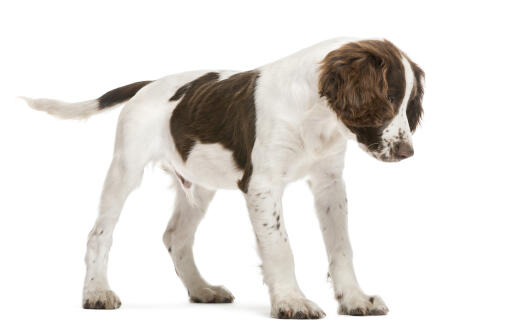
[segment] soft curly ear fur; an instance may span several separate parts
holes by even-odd
[[[382,126],[394,117],[395,111],[392,101],[387,96],[388,91],[387,72],[391,66],[402,66],[400,59],[400,51],[388,41],[367,40],[349,43],[329,53],[321,63],[321,71],[319,81],[319,89],[320,95],[326,98],[332,108],[347,126],[356,127],[375,127]]]
[[[408,103],[407,112],[407,116],[411,132],[415,131],[421,120],[423,112],[422,104],[422,100],[424,92],[423,82],[425,74],[423,70],[415,63],[408,58],[407,58],[411,66],[414,73],[416,85],[414,86],[414,90],[412,95]]]

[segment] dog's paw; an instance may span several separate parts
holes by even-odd
[[[222,286],[209,286],[205,287],[202,287],[189,292],[190,301],[196,303],[231,303],[234,301],[234,297],[231,292]]]
[[[121,302],[119,298],[113,291],[109,290],[94,290],[92,291],[85,291],[83,298],[82,305],[84,309],[116,309],[121,306]]]
[[[284,319],[318,319],[322,318],[327,315],[313,302],[303,297],[293,297],[279,300],[272,304],[271,315],[273,318]]]
[[[344,315],[360,316],[379,315],[386,315],[389,310],[381,298],[377,296],[368,296],[362,293],[356,293],[358,294],[344,295],[338,296],[339,304],[339,308],[338,313]]]

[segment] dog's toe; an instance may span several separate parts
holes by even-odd
[[[121,306],[121,302],[117,295],[113,291],[109,290],[94,290],[92,291],[86,291],[83,296],[82,307],[85,309],[116,309]]]
[[[339,302],[339,309],[338,313],[344,315],[359,316],[382,315],[386,315],[389,311],[387,307],[381,298],[377,296],[368,296],[361,293],[339,296],[341,298]]]
[[[327,315],[313,302],[302,297],[297,297],[295,298],[288,298],[280,300],[272,304],[272,309],[271,316],[275,318],[282,319],[318,319],[322,318]]]
[[[189,291],[190,301],[196,303],[231,303],[234,301],[234,297],[231,292],[222,286],[206,286],[208,287],[203,287]]]

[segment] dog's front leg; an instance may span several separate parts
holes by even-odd
[[[347,202],[344,182],[342,178],[343,162],[343,155],[320,162],[314,166],[310,179],[310,186],[314,196],[316,211],[320,222],[329,262],[329,273],[334,286],[335,296],[339,303],[339,313],[350,315],[382,315],[387,313],[388,309],[382,299],[377,296],[367,296],[360,288],[355,275],[352,258],[352,251],[347,228]]]
[[[262,266],[264,281],[269,287],[271,299],[271,316],[277,318],[308,319],[316,319],[325,316],[324,312],[314,303],[306,298],[298,286],[295,276],[294,261],[282,215],[281,202],[282,188],[266,187],[250,189],[245,196],[251,220],[257,241],[259,253],[262,259]]]

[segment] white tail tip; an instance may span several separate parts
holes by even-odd
[[[98,112],[99,108],[98,100],[91,100],[74,103],[69,103],[57,100],[49,99],[34,99],[22,96],[18,97],[23,100],[32,108],[41,111],[43,111],[54,116],[64,119],[84,119]]]

